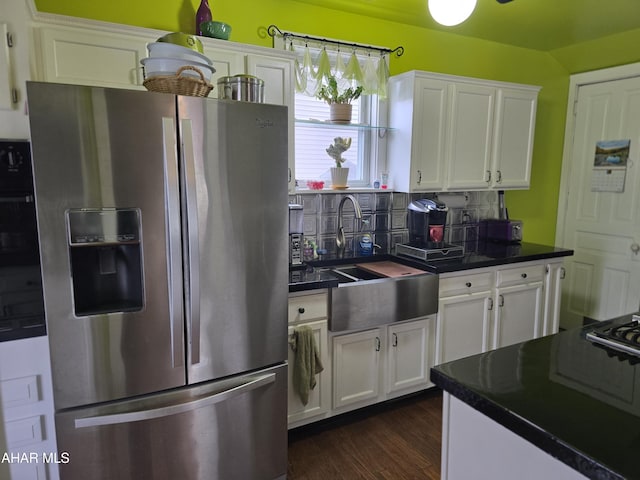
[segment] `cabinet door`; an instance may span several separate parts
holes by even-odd
[[[492,306],[491,292],[485,291],[471,294],[467,294],[440,299],[439,304],[437,328],[437,339],[438,351],[436,357],[436,363],[444,363],[486,351],[489,347],[490,329],[490,310]]]
[[[375,329],[366,331],[333,337],[333,384],[334,408],[338,408],[361,402],[376,400],[380,392],[379,385],[379,359],[382,346],[381,329]]]
[[[288,362],[289,366],[288,381],[288,423],[290,424],[311,417],[323,414],[328,412],[330,408],[330,375],[331,367],[328,356],[327,335],[327,320],[318,321],[301,324],[295,326],[308,326],[313,330],[314,337],[324,369],[320,374],[316,375],[316,387],[310,391],[308,402],[305,406],[293,387],[292,379],[294,366],[296,361],[295,354],[291,348],[288,349]],[[290,325],[288,329],[288,336],[293,335],[295,327]]]
[[[427,191],[440,190],[444,187],[445,165],[444,158],[445,152],[447,113],[448,89],[447,82],[422,78],[417,78],[415,89],[414,112],[413,123],[411,161],[412,162],[410,175],[411,187],[413,191]]]
[[[549,263],[546,268],[544,291],[545,295],[545,309],[542,335],[550,335],[559,332],[559,323],[561,300],[562,281],[565,277],[565,270],[562,262]]]
[[[433,364],[432,353],[429,348],[429,340],[433,335],[431,328],[434,319],[425,319],[416,321],[388,326],[387,345],[387,394],[417,386],[427,386],[429,382],[429,368]]]
[[[448,135],[448,147],[447,162],[449,167],[448,176],[448,189],[455,190],[487,188],[491,181],[491,145],[493,130],[494,112],[496,89],[481,85],[451,83],[451,110],[450,129]]]
[[[244,59],[244,54],[240,52],[228,51],[209,47],[205,45],[204,48],[204,54],[211,60],[216,71],[212,74],[211,82],[214,86],[214,89],[209,96],[212,98],[219,98],[218,91],[217,82],[221,77],[232,76],[238,74],[243,74],[245,70]]]
[[[41,80],[51,82],[122,88],[136,88],[143,89],[142,84],[143,78],[140,60],[147,56],[146,43],[151,40],[112,33],[103,33],[92,30],[64,27],[42,27],[40,31],[42,72]]]
[[[294,152],[295,112],[295,94],[293,84],[293,59],[281,58],[255,54],[247,54],[246,59],[246,73],[256,76],[265,82],[265,103],[284,105],[288,107],[289,126],[288,131],[288,187],[290,192],[295,191],[295,156]]]
[[[533,339],[541,336],[542,328],[542,302],[543,298],[542,294],[543,286],[542,282],[524,284],[496,289],[495,327],[492,347],[497,348]]]
[[[530,184],[530,176],[533,147],[537,101],[537,92],[506,89],[498,89],[493,149],[493,159],[492,184],[497,188],[528,188]]]

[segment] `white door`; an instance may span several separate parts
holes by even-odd
[[[334,398],[333,405],[336,409],[356,403],[375,400],[380,393],[379,382],[380,371],[379,362],[381,347],[381,329],[374,329],[356,333],[333,337],[333,363],[334,369],[333,374],[334,386],[333,390]]]
[[[296,327],[307,326],[311,328],[313,332],[315,342],[317,346],[324,369],[321,373],[316,375],[316,386],[310,390],[307,404],[303,404],[298,393],[294,387],[293,378],[294,365],[296,361],[296,355],[291,348],[288,348],[288,421],[289,424],[308,418],[323,414],[329,411],[330,407],[330,397],[329,392],[330,390],[329,379],[330,364],[328,360],[327,331],[327,320],[318,321],[295,325],[289,325],[288,330],[288,336],[294,334]]]
[[[488,86],[468,84],[453,84],[451,88],[451,107],[450,130],[448,134],[448,150],[447,159],[449,167],[448,176],[448,190],[481,189],[487,189],[491,181],[491,145],[493,132],[496,89]]]
[[[438,348],[437,363],[445,363],[465,357],[487,351],[489,347],[491,297],[491,292],[484,291],[471,294],[467,294],[440,299],[438,312],[437,341]]]
[[[417,321],[388,326],[387,355],[388,374],[387,379],[387,393],[393,392],[420,385],[426,386],[429,382],[429,364],[428,353],[429,327],[431,320],[422,319]]]
[[[637,311],[639,307],[640,281],[640,221],[638,194],[640,163],[640,77],[636,77],[578,86],[573,133],[571,156],[564,160],[571,163],[563,166],[563,190],[561,194],[558,228],[558,237],[562,246],[574,249],[575,255],[566,259],[567,278],[563,285],[562,316],[563,328],[581,324],[584,317],[601,320]],[[592,183],[597,181],[593,170],[596,142],[608,140],[630,140],[630,155],[623,192],[594,191]]]
[[[542,308],[542,292],[543,286],[542,282],[531,283],[500,288],[496,290],[493,348],[498,348],[530,340],[541,336],[543,315]]]

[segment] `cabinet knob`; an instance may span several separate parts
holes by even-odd
[[[470,288],[472,285],[472,283],[470,282],[466,282],[465,284],[467,288]]]
[[[486,183],[490,183],[491,181],[491,172],[490,170],[486,170]]]
[[[526,273],[522,273],[521,276],[524,280],[525,279],[527,278],[527,274]]]
[[[500,170],[497,170],[497,177],[496,181],[497,183],[501,183],[502,179],[502,174]]]
[[[298,311],[300,314],[304,314],[305,313],[305,309],[304,307],[300,307],[299,306]]]
[[[631,250],[636,256],[640,250],[640,245],[636,243],[633,243],[630,248],[631,248]]]
[[[417,184],[421,184],[422,177],[422,173],[421,170],[418,170],[417,173],[418,173],[418,177]]]

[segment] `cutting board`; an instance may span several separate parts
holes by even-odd
[[[374,273],[387,277],[397,277],[414,275],[427,273],[425,271],[391,261],[382,261],[380,262],[375,262],[355,265],[359,268]]]

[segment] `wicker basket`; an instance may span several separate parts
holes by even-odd
[[[208,96],[214,86],[206,81],[203,74],[198,68],[188,65],[182,67],[173,75],[160,75],[149,77],[144,80],[143,85],[150,91],[183,95],[204,97]],[[190,76],[182,75],[185,70],[193,70],[199,74],[200,79],[195,78]]]

